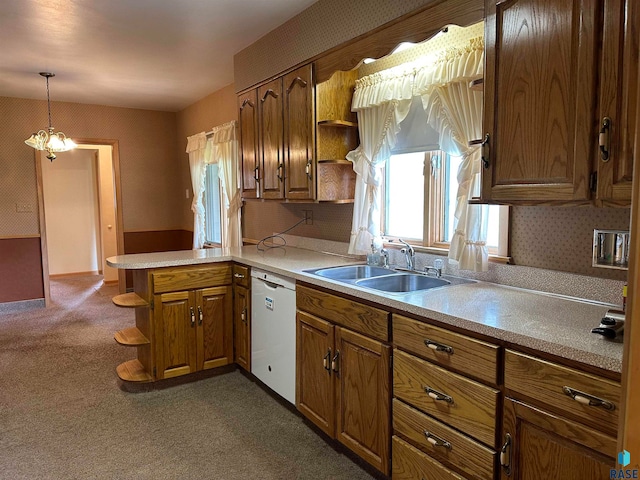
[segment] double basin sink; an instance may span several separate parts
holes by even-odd
[[[417,272],[413,273],[403,272],[377,266],[361,265],[351,265],[347,266],[324,268],[306,271],[318,276],[380,291],[399,294],[426,290],[451,285],[450,280],[437,277],[433,277]]]

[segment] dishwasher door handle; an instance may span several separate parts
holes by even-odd
[[[275,290],[275,289],[279,288],[283,288],[283,286],[279,284],[260,278],[254,277],[257,280],[262,282],[267,286]]]

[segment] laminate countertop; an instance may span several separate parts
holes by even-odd
[[[612,341],[590,332],[609,309],[606,305],[485,282],[476,281],[412,293],[397,294],[382,292],[317,276],[305,271],[325,267],[362,263],[349,257],[290,247],[282,247],[259,251],[254,245],[233,249],[208,249],[123,255],[107,258],[107,265],[122,269],[145,269],[233,261],[382,305],[394,311],[432,319],[438,322],[499,340],[511,346],[528,348],[615,373],[621,373],[623,345],[620,340]]]

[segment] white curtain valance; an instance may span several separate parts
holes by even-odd
[[[186,153],[190,153],[197,150],[204,149],[206,145],[207,141],[207,137],[205,132],[201,132],[192,136],[187,137]]]
[[[236,120],[217,126],[212,129],[212,133],[210,139],[213,144],[217,144],[229,142],[236,140]]]

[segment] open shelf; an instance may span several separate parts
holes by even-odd
[[[112,298],[113,303],[118,306],[127,308],[148,306],[148,302],[147,302],[142,298],[134,292],[130,292],[132,293],[127,293],[118,295]]]
[[[122,345],[127,346],[136,346],[145,345],[150,343],[149,339],[146,338],[139,329],[135,327],[131,327],[119,331],[115,333],[114,338],[116,342]]]
[[[348,121],[344,120],[322,120],[317,122],[318,126],[338,127],[347,128],[357,127],[358,126],[357,122]]]
[[[118,365],[116,369],[118,376],[121,380],[131,382],[150,382],[154,379],[144,370],[144,368],[138,359],[133,359]]]
[[[324,159],[322,160],[318,160],[318,163],[329,164],[343,164],[347,165],[352,163],[351,161],[344,159]]]

